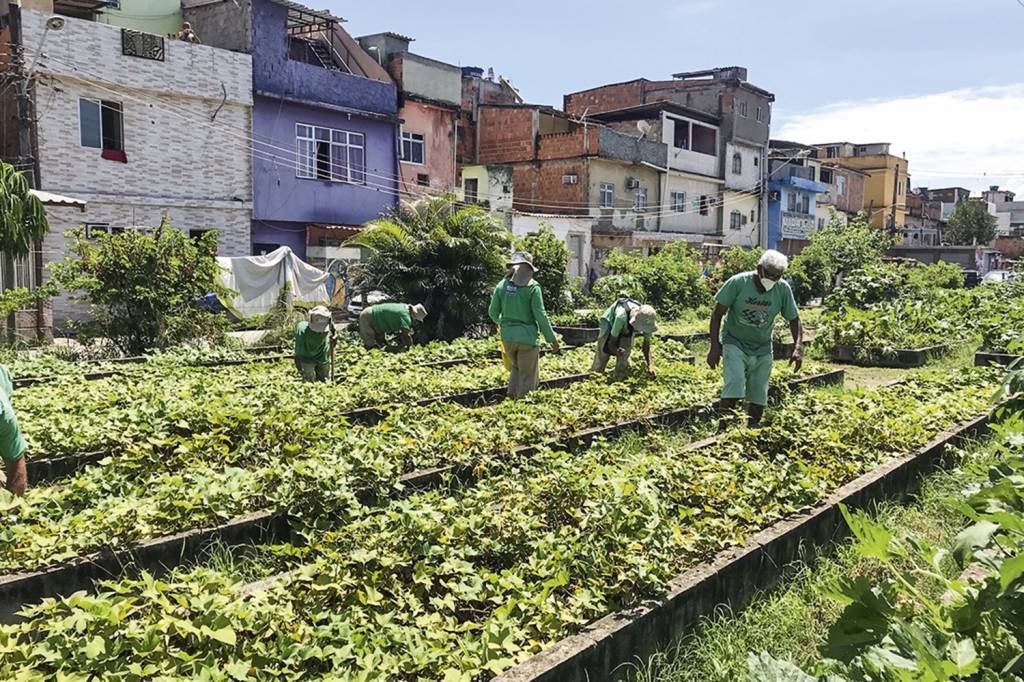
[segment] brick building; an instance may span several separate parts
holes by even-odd
[[[37,60],[31,88],[35,122],[33,136],[41,190],[85,200],[87,206],[48,206],[51,231],[42,244],[43,261],[59,260],[65,255],[65,232],[85,225],[85,239],[99,232],[155,228],[167,214],[174,226],[193,233],[218,229],[222,256],[249,254],[252,205],[252,174],[248,140],[251,135],[252,101],[252,72],[250,56],[139,32],[82,18],[63,16],[47,25],[53,14],[91,16],[86,3],[58,1],[40,10],[21,9],[22,42],[30,59],[39,45],[47,58]],[[85,310],[62,295],[53,301],[55,324],[83,315]],[[36,282],[40,272],[28,277]]]

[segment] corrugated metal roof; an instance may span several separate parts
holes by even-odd
[[[45,191],[33,189],[29,191],[38,198],[44,205],[59,206],[75,206],[83,209],[88,205],[86,201]]]

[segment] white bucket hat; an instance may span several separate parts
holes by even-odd
[[[421,304],[416,304],[411,307],[411,314],[413,318],[417,321],[422,322],[426,317],[428,313],[425,307]]]
[[[632,310],[630,318],[630,324],[634,330],[643,334],[650,334],[657,331],[656,312],[652,306],[648,305],[643,305]]]
[[[323,333],[327,331],[332,320],[332,316],[328,308],[322,306],[318,306],[309,311],[309,328],[316,333]]]
[[[521,251],[515,252],[507,263],[507,266],[511,267],[516,265],[523,264],[529,265],[529,266],[535,273],[539,270],[533,265],[533,258],[530,253]]]

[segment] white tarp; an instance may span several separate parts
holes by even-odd
[[[326,303],[331,299],[326,287],[330,275],[302,261],[286,245],[264,256],[217,258],[222,270],[221,281],[224,286],[239,293],[231,302],[231,306],[237,314],[246,317],[268,312],[275,303],[283,286],[289,283],[293,300],[314,303]]]

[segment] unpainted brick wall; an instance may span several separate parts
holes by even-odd
[[[589,115],[644,104],[644,81],[633,82],[606,86],[586,91],[568,94],[564,96],[564,111],[571,115],[582,115],[586,111]]]
[[[477,152],[478,163],[509,163],[534,159],[535,110],[527,108],[481,107],[479,114],[479,144]]]
[[[513,171],[513,184],[514,208],[524,212],[570,214],[579,213],[586,202],[587,168],[585,160],[577,159],[549,160],[536,163],[517,164]],[[574,175],[578,178],[578,184],[563,184],[563,176]]]

